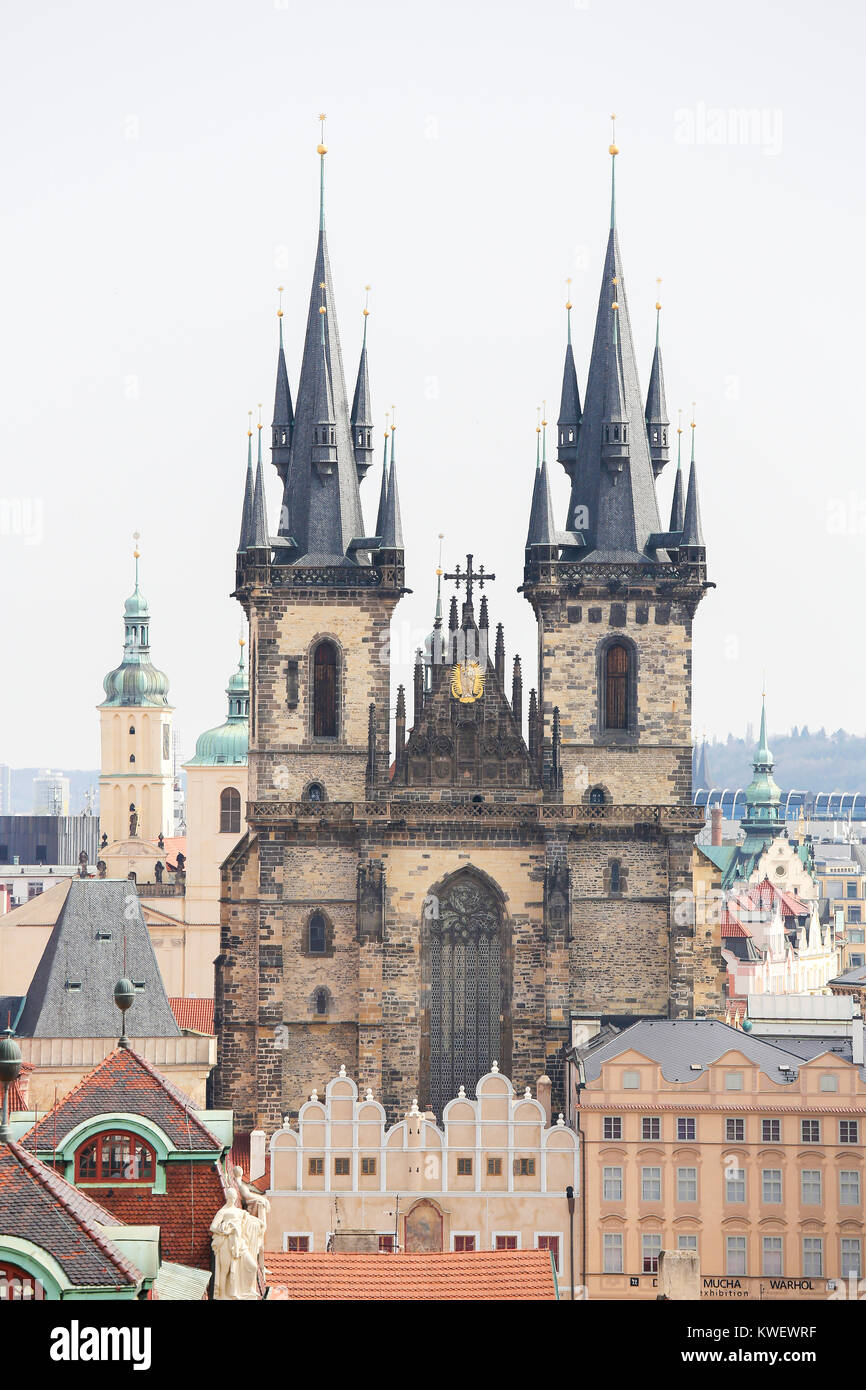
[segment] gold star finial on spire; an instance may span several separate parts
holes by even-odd
[[[283,317],[282,300],[282,295],[284,291],[284,287],[279,285],[278,290],[279,299],[278,306],[277,317],[281,319]]]
[[[571,300],[570,288],[572,281],[571,277],[566,277],[566,283],[568,287],[567,294],[566,309],[569,310],[573,307]]]
[[[611,141],[609,148],[609,152],[614,158],[619,152],[619,147],[616,145],[615,130],[616,113],[611,113],[612,132]]]
[[[317,148],[317,153],[323,157],[327,152],[327,147],[324,141],[324,125],[326,118],[326,113],[319,113],[320,129],[320,142]]]
[[[364,319],[369,316],[369,295],[371,288],[369,284],[365,286],[365,303],[363,311],[362,310]]]
[[[542,408],[539,404],[537,407],[537,434],[541,434],[541,424]]]
[[[392,402],[391,411],[392,422],[391,426],[392,434],[396,429],[396,407]]]
[[[131,534],[135,543],[134,550],[134,558],[137,560],[140,556],[140,552],[138,546],[138,541],[140,538],[140,531],[136,531]]]
[[[258,403],[258,422],[257,427],[260,432],[263,427],[262,424],[261,414],[262,410],[262,403]]]
[[[389,434],[390,411],[386,411],[385,418],[386,423],[384,435],[387,441]]]
[[[656,310],[659,311],[662,307],[661,303],[658,298],[655,305]],[[661,277],[657,277],[656,283],[659,287],[662,282]]]
[[[546,427],[548,422],[546,418],[546,399],[542,403],[542,427]]]
[[[248,437],[252,437],[252,410],[248,410]]]
[[[696,404],[693,400],[692,405],[690,427],[693,432],[696,427],[695,415],[696,411]]]
[[[444,539],[444,533],[438,533],[439,547],[438,565],[436,571],[437,578],[442,576],[443,572],[442,563],[442,543]]]
[[[682,433],[682,408],[678,408],[678,420],[677,433],[681,435]]]

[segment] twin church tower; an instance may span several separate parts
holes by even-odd
[[[300,376],[293,399],[280,331],[271,450],[284,492],[276,535],[266,514],[263,463],[247,470],[235,589],[250,624],[249,829],[224,864],[216,1000],[219,1053],[215,1103],[234,1108],[238,1126],[273,1128],[343,1065],[394,1114],[417,1098],[435,1111],[497,1063],[520,1089],[547,1072],[561,1097],[563,1052],[573,1018],[687,1017],[719,1005],[719,960],[675,907],[675,895],[691,888],[692,842],[704,819],[691,805],[691,623],[707,585],[694,453],[685,485],[679,458],[669,524],[661,523],[655,482],[670,458],[671,442],[658,333],[646,399],[639,384],[612,198],[611,222],[585,394],[581,402],[569,328],[556,448],[572,484],[567,518],[554,517],[546,455],[536,462],[521,587],[538,620],[538,671],[525,708],[520,660],[507,672],[501,626],[492,641],[483,570],[459,566],[447,624],[439,601],[430,638],[416,660],[410,723],[402,686],[397,696],[395,757],[389,758],[389,626],[406,585],[395,431],[374,500],[376,523],[364,524],[360,489],[374,459],[366,335],[352,398],[345,382],[325,227],[322,143],[319,230]]]

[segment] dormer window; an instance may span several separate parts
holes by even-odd
[[[75,1157],[75,1182],[91,1184],[154,1183],[156,1168],[155,1151],[137,1135],[127,1132],[113,1131],[101,1134],[85,1142],[77,1151]]]

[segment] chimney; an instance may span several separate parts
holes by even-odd
[[[551,1124],[552,1110],[551,1099],[552,1085],[551,1080],[547,1075],[543,1075],[537,1080],[536,1087],[536,1098],[542,1105],[544,1109],[546,1117],[546,1123],[549,1128]]]
[[[250,1182],[254,1182],[265,1173],[266,1138],[264,1130],[256,1129],[250,1133],[250,1163],[249,1174]]]
[[[718,805],[711,808],[711,846],[722,846],[722,828],[723,814],[721,805]]]

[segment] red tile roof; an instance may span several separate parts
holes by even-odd
[[[134,1114],[150,1119],[160,1127],[179,1151],[221,1153],[223,1145],[194,1114],[194,1103],[160,1073],[144,1058],[131,1049],[116,1048],[32,1127],[21,1142],[28,1149],[54,1150],[55,1142],[59,1145],[70,1131],[83,1121],[105,1114],[120,1112]]]
[[[169,1004],[180,1028],[212,1036],[214,1032],[214,1000],[210,998],[182,997],[169,997]]]
[[[752,937],[752,932],[730,909],[729,905],[726,905],[721,918],[720,927],[722,937]]]
[[[250,1152],[251,1146],[250,1133],[235,1131],[233,1137],[233,1146],[227,1160],[227,1167],[230,1177],[234,1183],[234,1168],[239,1165],[242,1169],[244,1181],[261,1191],[266,1193],[270,1183],[270,1148],[266,1144],[265,1163],[265,1171],[250,1184]]]
[[[70,1184],[14,1141],[0,1143],[0,1232],[28,1240],[54,1256],[73,1285],[107,1289],[121,1288],[140,1283],[142,1275],[99,1228],[120,1224],[115,1216]]]
[[[398,1253],[367,1254],[265,1253],[265,1263],[271,1299],[347,1301],[393,1300],[420,1301],[497,1301],[504,1300],[553,1301],[557,1296],[550,1252],[535,1250],[432,1254]]]

